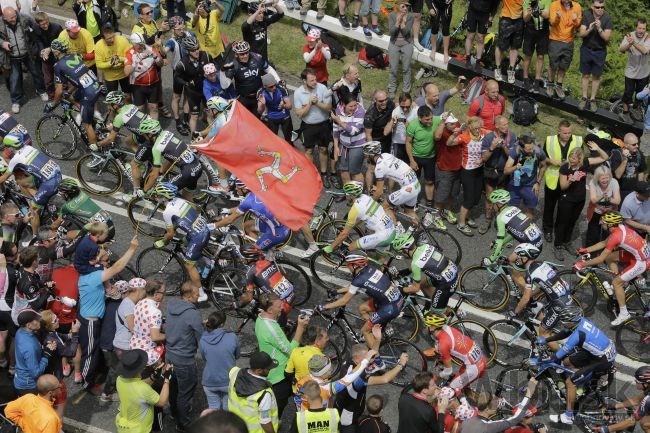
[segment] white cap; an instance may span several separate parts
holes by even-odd
[[[445,123],[457,123],[459,120],[450,112],[448,115],[448,116],[445,121]]]
[[[132,44],[146,44],[145,40],[143,35],[139,33],[132,33],[129,39]]]

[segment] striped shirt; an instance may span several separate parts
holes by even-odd
[[[345,123],[345,128],[341,128],[337,123],[334,123],[333,132],[334,138],[338,138],[340,145],[348,148],[359,147],[363,146],[366,142],[363,121],[364,123],[365,111],[361,103],[359,103],[356,110],[352,115],[348,116],[344,114],[344,105],[340,104],[337,106],[335,111],[340,120]]]

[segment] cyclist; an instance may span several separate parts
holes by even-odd
[[[434,346],[422,353],[430,357],[437,353],[444,368],[438,375],[443,379],[449,379],[453,374],[452,357],[464,365],[461,368],[449,383],[449,387],[456,390],[457,395],[467,386],[481,377],[487,366],[487,361],[480,347],[471,338],[460,331],[447,325],[447,317],[443,314],[439,314],[429,310],[424,317],[424,324],[429,327],[429,331],[434,339]]]
[[[330,253],[342,243],[348,236],[355,225],[359,222],[364,222],[368,230],[372,231],[372,234],[364,236],[354,241],[350,246],[350,250],[361,249],[376,249],[381,252],[386,250],[394,239],[396,235],[395,225],[390,217],[384,210],[378,202],[368,195],[363,194],[363,183],[359,181],[349,181],[344,184],[343,190],[346,195],[347,202],[352,202],[352,206],[348,214],[346,223],[344,228],[332,243],[324,248],[325,253]]]
[[[194,34],[187,30],[183,18],[179,16],[173,16],[169,18],[169,24],[172,31],[172,35],[165,43],[163,49],[164,53],[168,58],[171,52],[170,66],[173,71],[187,53],[181,42],[186,36]],[[190,131],[187,122],[189,119],[189,108],[183,103],[183,118],[179,114],[179,105],[183,91],[183,85],[174,79],[173,82],[173,93],[171,102],[172,110],[175,119],[177,131],[183,136],[189,135]]]
[[[155,186],[149,196],[163,208],[163,217],[167,230],[163,238],[154,242],[155,248],[163,248],[175,235],[176,229],[179,228],[186,233],[187,244],[183,255],[184,263],[192,284],[200,290],[198,302],[205,302],[208,298],[204,289],[198,272],[195,266],[196,262],[201,256],[203,248],[207,245],[210,236],[207,222],[198,209],[191,203],[179,197],[175,197],[177,192],[177,187],[173,184],[166,181]]]
[[[109,133],[107,137],[96,144],[100,147],[115,141],[121,128],[124,127],[132,134],[126,136],[125,143],[135,150],[140,145],[145,143],[144,137],[139,134],[139,127],[143,120],[150,118],[149,116],[141,111],[133,104],[125,104],[126,96],[122,91],[110,91],[105,97],[104,101],[109,111],[108,116],[113,118],[112,122],[109,126]]]
[[[58,229],[64,221],[66,215],[72,215],[77,217],[84,222],[86,231],[90,229],[90,223],[97,221],[107,224],[108,230],[108,236],[104,242],[108,242],[112,241],[115,235],[115,227],[110,215],[108,212],[100,208],[85,192],[81,191],[76,180],[69,178],[62,180],[59,185],[58,192],[65,202],[60,208],[58,218],[52,223],[51,228],[54,230]],[[75,239],[79,231],[70,231],[66,234],[69,240]]]
[[[381,143],[378,141],[370,141],[364,146],[363,151],[364,155],[368,156],[368,164],[375,166],[374,173],[376,179],[373,199],[379,201],[383,194],[384,190],[384,178],[388,178],[390,181],[397,182],[400,189],[388,195],[387,200],[383,201],[382,206],[394,222],[397,221],[392,208],[399,206],[404,206],[406,214],[410,215],[413,221],[417,221],[417,216],[415,212],[415,207],[417,203],[421,188],[417,175],[413,169],[406,163],[389,153],[381,153]]]
[[[539,336],[535,339],[540,344],[567,339],[564,344],[553,356],[549,361],[558,363],[568,356],[562,364],[577,371],[567,377],[565,381],[567,391],[566,406],[566,412],[559,415],[550,415],[551,422],[573,424],[574,417],[573,410],[577,392],[577,387],[586,381],[599,376],[608,372],[613,365],[616,357],[616,350],[614,342],[609,339],[606,334],[593,323],[583,317],[581,309],[575,305],[568,305],[558,311],[559,319],[563,324],[564,329],[558,333],[547,338]],[[531,359],[531,364],[538,361]]]
[[[52,112],[62,99],[66,82],[74,88],[73,98],[80,104],[81,121],[88,139],[88,145],[93,152],[98,150],[95,131],[93,125],[93,120],[95,105],[100,93],[100,87],[95,73],[84,64],[82,58],[75,54],[69,54],[68,51],[70,46],[67,40],[55,39],[51,44],[51,51],[56,60],[54,67],[55,93],[53,99],[45,105],[44,112]]]
[[[229,108],[232,106],[231,102],[219,96],[213,96],[207,100],[206,105],[214,120],[203,131],[194,131],[193,136],[195,144],[202,145],[208,143],[226,123],[230,116]],[[215,192],[224,191],[228,191],[228,177],[224,169],[216,163],[216,175],[219,179],[218,183],[211,185],[208,189]],[[219,173],[224,173],[224,176],[220,177]]]
[[[26,128],[21,124],[8,112],[4,111],[0,111],[0,139],[4,139],[7,135],[14,135],[26,145],[32,145],[32,141],[30,136]]]
[[[644,433],[650,433],[650,366],[640,366],[635,372],[634,375],[636,383],[636,388],[643,392],[643,393],[622,402],[617,402],[613,400],[607,409],[613,410],[622,409],[635,406],[634,416],[620,422],[614,424],[601,426],[593,428],[595,432],[602,433],[611,433],[624,430],[628,431],[633,430],[638,421]]]
[[[591,246],[578,250],[578,254],[585,254],[602,250],[599,256],[586,261],[580,261],[574,264],[574,269],[578,270],[591,266],[595,266],[606,261],[611,270],[617,274],[612,282],[615,296],[620,308],[620,314],[611,322],[611,326],[618,326],[626,322],[631,316],[627,310],[624,287],[638,276],[643,274],[648,268],[648,261],[650,257],[650,247],[644,238],[631,228],[623,224],[623,218],[621,213],[617,211],[608,211],[601,216],[600,225],[610,233],[607,239]],[[620,274],[617,261],[628,265]]]

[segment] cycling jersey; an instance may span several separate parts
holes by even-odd
[[[29,272],[24,269],[20,269],[18,273],[18,278],[16,286],[15,296],[11,316],[15,323],[18,325],[17,318],[21,311],[30,308],[40,312],[45,307],[49,294],[47,289],[41,282],[39,275],[34,272]]]
[[[7,170],[11,173],[17,170],[21,170],[31,175],[34,179],[36,186],[40,186],[41,184],[58,176],[61,177],[60,166],[46,155],[35,148],[30,146],[25,146],[17,151],[8,164]]]
[[[368,230],[375,232],[389,229],[394,230],[394,224],[391,218],[386,213],[380,204],[368,195],[362,194],[354,201],[348,215],[346,226],[353,227],[360,221],[364,222]]]
[[[605,357],[609,362],[613,362],[616,356],[616,351],[614,343],[607,337],[607,335],[591,322],[585,318],[582,318],[579,324],[568,337],[566,342],[555,355],[555,359],[561,359],[572,352],[575,348],[581,348],[598,358]],[[563,335],[561,333],[555,336]],[[555,341],[549,339],[546,341]]]
[[[459,278],[458,268],[456,264],[445,256],[439,250],[432,246],[424,244],[420,246],[415,250],[411,263],[412,279],[419,283],[422,279],[422,271],[428,278],[435,290],[432,296],[431,305],[431,309],[438,310],[444,309],[447,305],[450,297],[455,291],[458,284]]]
[[[67,215],[72,215],[81,219],[84,223],[93,222],[99,222],[108,223],[111,219],[110,214],[106,211],[102,209],[84,192],[80,191],[75,197],[64,203],[59,212],[59,215],[63,218]]]
[[[275,293],[282,301],[290,306],[295,298],[295,292],[292,284],[280,271],[275,263],[263,259],[256,262],[254,266],[249,267],[247,274],[247,288],[251,289],[255,288],[259,288],[266,293]]]
[[[249,59],[247,63],[242,63],[235,59],[233,67],[225,71],[225,75],[229,78],[234,80],[237,94],[241,96],[255,95],[258,89],[263,88],[262,83],[261,76],[271,69],[267,61],[263,59],[260,55],[254,52],[249,52]]]
[[[345,376],[335,381],[329,382],[325,382],[321,378],[308,375],[298,380],[296,384],[296,392],[294,395],[294,402],[299,410],[307,410],[310,408],[308,400],[304,396],[303,388],[305,383],[311,380],[317,381],[321,389],[321,397],[323,406],[328,407],[333,397],[337,394],[345,391],[347,387],[363,374],[368,364],[368,359],[363,359],[355,372],[350,368]]]
[[[139,130],[142,121],[149,118],[149,116],[141,111],[133,104],[126,104],[118,110],[113,121],[113,127],[116,132],[123,127],[125,127],[138,138],[141,137]]]
[[[606,249],[613,251],[617,248],[626,251],[633,260],[640,261],[647,261],[650,257],[650,247],[642,236],[635,231],[622,224],[614,228],[610,233],[607,243]]]
[[[22,125],[9,113],[5,111],[0,111],[0,140],[6,136],[10,134],[17,136],[20,140],[23,145],[32,145],[32,140],[26,128]]]
[[[490,260],[495,261],[500,255],[505,245],[513,239],[521,243],[530,243],[541,249],[543,242],[542,233],[538,226],[529,218],[525,214],[520,208],[513,206],[505,206],[499,213],[496,218],[497,230],[497,238],[491,255]]]
[[[199,162],[187,144],[176,138],[172,132],[168,131],[163,131],[157,138],[153,146],[152,151],[153,165],[156,167],[161,167],[162,157],[179,167]]]
[[[650,393],[643,398],[643,399],[635,410],[634,415],[637,421],[646,416],[650,416]]]
[[[437,344],[437,352],[439,353],[441,362],[445,362],[454,358],[466,365],[474,365],[479,363],[483,357],[481,349],[469,336],[465,335],[457,329],[444,325],[440,330],[436,340]]]
[[[185,232],[188,238],[200,235],[208,231],[206,219],[202,216],[197,208],[187,201],[179,197],[177,197],[168,202],[163,213],[163,219],[167,228],[181,229]]]
[[[526,284],[531,286],[540,288],[545,294],[549,301],[564,300],[569,297],[569,284],[558,276],[558,268],[547,262],[533,262],[528,268],[526,276]]]
[[[386,177],[398,183],[400,187],[402,187],[419,183],[417,175],[411,167],[403,161],[391,154],[387,153],[384,153],[377,159],[374,172],[377,181],[382,181]]]
[[[256,197],[254,193],[250,192],[242,202],[241,202],[237,209],[239,213],[243,214],[248,211],[252,213],[255,216],[259,223],[258,227],[260,231],[269,231],[273,233],[284,227],[266,207],[263,202]]]
[[[73,85],[81,94],[78,93],[74,96],[79,100],[78,95],[82,96],[86,99],[94,101],[98,97],[100,88],[97,78],[94,72],[86,66],[80,56],[72,54],[67,54],[57,61],[54,67],[54,79],[56,84],[64,84],[66,81]]]
[[[397,287],[393,283],[389,277],[380,270],[371,265],[366,265],[352,280],[348,288],[350,293],[355,294],[360,291],[371,297],[377,307],[393,303],[400,303],[403,299],[402,295]]]
[[[203,93],[203,84],[204,76],[203,67],[213,61],[210,55],[203,51],[199,51],[199,58],[194,58],[189,54],[183,57],[179,63],[174,67],[174,80],[178,82],[178,84],[190,89],[202,97]]]

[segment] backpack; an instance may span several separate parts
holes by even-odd
[[[526,95],[523,95],[518,97],[513,100],[511,118],[515,124],[525,126],[531,125],[537,121],[538,107],[536,100],[531,97]]]
[[[466,105],[471,104],[472,101],[477,98],[485,92],[486,80],[480,76],[476,76],[472,78],[462,94],[462,99],[461,103]]]
[[[365,68],[371,69],[372,68],[385,69],[388,64],[388,56],[380,49],[376,47],[372,46],[366,46],[361,49],[358,56],[360,64]]]
[[[307,34],[309,30],[313,28],[321,31],[321,39],[323,43],[328,45],[331,53],[331,58],[339,60],[345,57],[345,49],[339,40],[332,35],[325,29],[315,26],[303,22],[301,28],[304,34]]]

